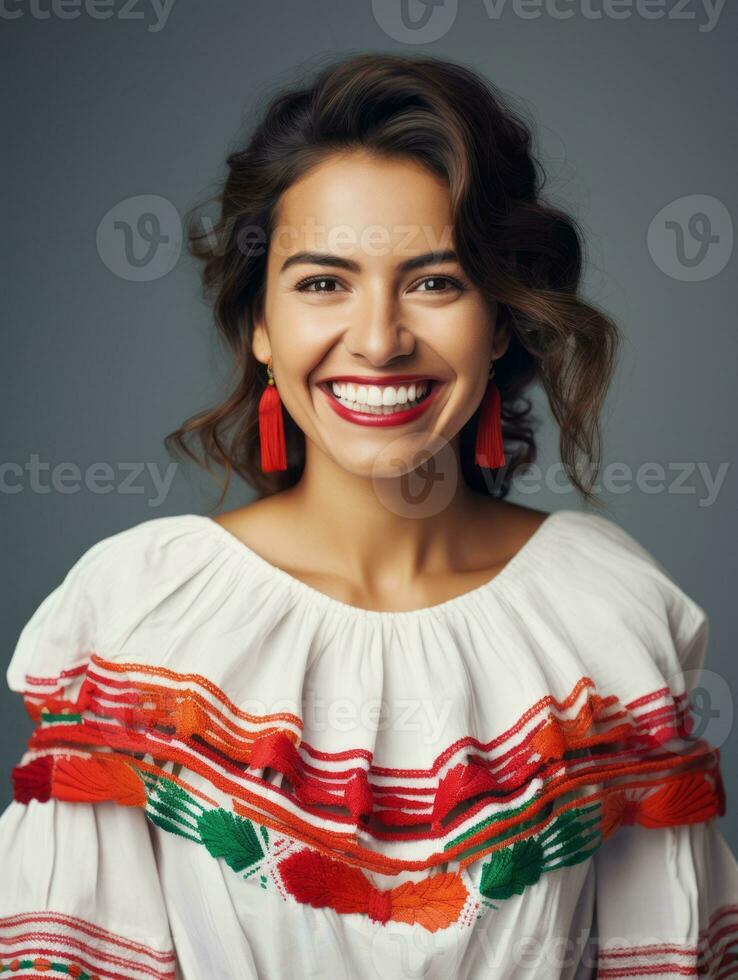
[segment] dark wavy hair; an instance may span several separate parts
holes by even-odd
[[[206,227],[196,207],[186,219],[190,254],[203,261],[203,293],[212,304],[216,326],[233,357],[232,391],[222,403],[193,416],[164,440],[169,451],[184,453],[208,471],[215,462],[227,473],[216,508],[223,501],[233,470],[265,497],[297,483],[305,465],[304,435],[283,406],[288,459],[287,471],[261,472],[257,406],[266,382],[266,371],[250,350],[254,313],[263,311],[268,243],[280,194],[334,152],[359,149],[379,155],[412,159],[447,181],[450,191],[455,246],[463,269],[487,301],[498,302],[498,324],[511,327],[509,349],[495,362],[495,380],[501,393],[506,465],[498,471],[481,470],[473,463],[478,410],[459,432],[463,478],[475,491],[500,497],[507,495],[513,473],[536,459],[532,403],[525,393],[536,380],[542,385],[559,428],[559,452],[568,478],[588,502],[600,505],[592,490],[600,465],[600,411],[610,382],[620,335],[613,321],[578,295],[582,265],[583,237],[574,219],[540,198],[546,175],[531,152],[531,129],[490,82],[463,65],[439,59],[362,53],[323,67],[311,83],[275,93],[246,144],[227,156],[228,173],[216,197],[220,212],[214,225]],[[187,443],[190,437],[199,441],[203,462]],[[262,231],[260,247],[254,247],[254,228]]]

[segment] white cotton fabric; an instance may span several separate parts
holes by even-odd
[[[362,750],[377,768],[427,770],[446,748],[470,736],[484,743],[512,727],[543,697],[565,700],[584,676],[602,696],[616,695],[623,706],[667,686],[676,698],[685,691],[684,671],[702,667],[707,651],[708,617],[646,550],[608,517],[564,509],[549,516],[519,553],[492,581],[446,602],[409,613],[362,610],[322,594],[266,561],[209,518],[194,513],[151,519],[99,541],[85,552],[24,626],[7,671],[8,687],[19,695],[44,678],[59,678],[66,698],[74,699],[92,651],[108,661],[162,667],[207,678],[244,712],[295,712],[303,721],[302,741],[327,753]],[[86,941],[100,976],[202,978],[368,980],[422,976],[431,980],[573,979],[646,976],[657,961],[661,978],[696,973],[697,955],[687,951],[703,942],[718,910],[726,936],[738,937],[738,865],[715,821],[660,829],[622,827],[595,855],[578,864],[548,872],[521,894],[500,901],[470,928],[454,924],[438,931],[300,904],[235,872],[206,849],[150,823],[140,807],[33,800],[26,805],[14,800],[0,817],[0,962],[19,936],[29,949],[39,944],[34,917],[50,912],[47,947],[70,954],[80,949],[82,922],[131,942],[125,951],[99,933]],[[389,858],[425,859],[435,848],[426,841],[384,841],[365,836],[363,843]],[[596,961],[596,948],[617,940],[626,950],[620,958]],[[725,959],[715,977],[738,976]],[[677,952],[655,954],[646,947],[671,944]],[[383,725],[368,703],[387,706]]]

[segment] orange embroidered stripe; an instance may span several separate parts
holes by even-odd
[[[336,842],[333,835],[323,832],[316,834],[313,828],[305,829],[303,824],[288,824],[266,816],[258,810],[234,800],[234,812],[257,822],[279,833],[283,833],[311,846],[325,855],[335,857],[338,850],[342,861],[350,865],[385,875],[394,875],[404,871],[423,871],[454,860],[459,860],[459,868],[462,869],[494,852],[508,847],[517,841],[538,833],[547,828],[564,812],[592,804],[624,788],[620,786],[586,795],[563,805],[552,814],[532,825],[528,822],[526,809],[526,828],[486,847],[473,844],[474,853],[465,858],[458,856],[471,847],[468,840],[453,848],[432,854],[426,861],[415,861],[392,859],[354,844],[348,844],[343,838]],[[496,837],[514,822],[513,818],[492,824],[483,831],[489,838],[491,829]],[[661,786],[663,783],[640,781],[625,788]],[[682,776],[676,776],[664,782],[677,782]]]
[[[503,846],[507,846],[513,839],[483,847],[484,840],[489,837],[491,827],[496,837],[519,822],[517,815],[494,823],[454,847],[432,853],[425,861],[415,861],[392,859],[354,843],[349,844],[344,838],[340,838],[341,852],[344,859],[354,858],[353,863],[378,873],[395,874],[401,871],[419,871],[456,859],[471,847],[476,847],[474,861]],[[326,847],[325,853],[330,853],[336,844],[336,835],[329,832],[321,831],[294,818],[286,821],[277,819],[271,820],[260,811],[233,799],[234,811],[318,847]],[[668,784],[682,777],[677,775],[666,779],[638,780],[613,786],[580,798],[575,802],[564,807],[585,805],[604,798],[611,793],[633,788],[648,788]],[[531,813],[535,814],[558,795],[555,791],[550,791],[533,801],[525,811],[526,825],[530,819]],[[592,782],[591,776],[586,775],[577,779],[570,780],[561,787],[562,792],[569,792],[580,785]],[[463,816],[466,821],[490,801],[481,801]],[[636,772],[657,767],[653,766],[633,766],[618,772]],[[534,829],[541,829],[554,818],[556,814],[539,822]],[[528,826],[521,836],[534,832]],[[274,809],[267,804],[266,809],[274,816]],[[262,807],[265,801],[259,800]]]
[[[578,733],[577,729],[585,730],[597,720],[597,714],[587,701],[583,706],[574,720],[549,718],[541,721],[538,728],[530,733],[524,744],[513,746],[495,760],[495,766],[500,765],[507,759],[514,759],[531,748],[537,752],[556,746],[560,740],[559,731],[576,733],[576,747],[586,747],[602,744],[611,740],[630,737],[638,733],[636,727],[631,722],[588,737]],[[346,770],[332,770],[328,773],[302,762],[302,772],[319,777],[337,779],[348,778],[358,771],[356,767]],[[438,758],[431,770],[418,771],[425,777],[428,773],[437,773],[440,767],[463,744],[481,744],[470,738],[455,743]],[[222,741],[216,748],[227,747],[234,757],[243,761],[248,761],[248,754],[255,737],[251,737],[244,743],[244,750],[231,741]],[[398,793],[426,792],[430,790],[405,787],[382,787],[384,791]],[[370,774],[397,772],[410,772],[407,770],[389,770],[378,767],[369,767]],[[116,713],[106,702],[104,709],[108,715],[115,717]],[[282,729],[266,729],[258,733],[260,737]],[[540,733],[541,729],[550,733],[550,739],[543,737]],[[566,741],[573,741],[571,736]],[[94,706],[94,700],[89,703]]]
[[[162,744],[148,737],[106,728],[97,722],[90,725],[63,725],[63,742],[89,743],[96,741],[103,745],[127,751],[145,752],[182,764],[225,792],[254,803],[278,816],[290,826],[298,819],[292,811],[296,807],[318,818],[325,816],[320,810],[305,804],[300,805],[290,794],[246,772],[237,771],[238,783],[204,764],[201,758],[170,744]],[[700,757],[693,750],[688,756],[671,752],[661,755],[654,755],[644,761],[601,765],[607,757],[600,755],[590,759],[576,760],[568,767],[590,765],[582,775],[575,775],[568,771],[552,777],[546,791],[538,798],[544,802],[580,784],[629,774],[653,772],[666,768],[660,764],[666,760],[671,768],[683,762],[692,763]],[[35,731],[29,744],[34,748],[58,742],[60,734],[55,727]],[[489,805],[489,799],[482,800],[444,829],[448,835],[461,820],[467,821],[479,809]],[[376,828],[368,828],[369,832],[378,839],[398,839],[396,834]],[[348,817],[331,814],[331,822],[345,823],[354,828],[356,823]],[[290,805],[287,809],[264,797],[264,791]],[[438,837],[436,833],[420,833],[420,839]],[[551,768],[566,767],[567,763],[560,762]],[[403,834],[402,839],[410,839],[409,835]]]
[[[251,731],[238,725],[213,706],[201,693],[191,688],[175,688],[135,681],[129,678],[118,680],[105,677],[90,669],[78,699],[81,705],[100,703],[104,705],[106,714],[110,711],[124,720],[152,724],[167,724],[188,722],[194,731],[206,723],[220,726],[226,733],[225,737],[242,740],[246,745],[260,734],[274,716],[254,716],[260,724]],[[280,730],[295,740],[299,737],[299,733],[288,728],[271,725],[270,730]],[[194,709],[192,717],[183,717],[187,709]],[[111,693],[110,688],[122,690],[119,694]],[[277,720],[290,720],[288,716]]]
[[[203,764],[202,759],[171,745],[165,746],[144,736],[134,736],[111,729],[94,733],[98,741],[105,746],[130,751],[146,752],[186,766],[223,791],[259,806],[281,819],[285,826],[294,826],[299,819],[291,810],[298,808],[318,818],[325,816],[319,809],[298,802],[286,792],[247,773],[238,772],[239,783]],[[575,760],[580,766],[589,764],[589,769],[580,775],[575,775],[568,771],[552,777],[546,791],[538,798],[541,805],[581,784],[629,774],[655,772],[665,768],[661,763],[668,760],[671,768],[683,762],[692,763],[700,756],[693,751],[688,755],[681,755],[671,752],[652,756],[650,760],[602,765],[603,756],[597,756],[592,759]],[[64,726],[64,740],[89,744],[94,740],[93,731],[81,725]],[[445,835],[450,834],[460,822],[468,822],[480,809],[489,805],[489,799],[482,799],[444,828]],[[29,742],[34,748],[58,740],[59,734],[54,730],[38,729]],[[366,828],[376,839],[397,840],[398,835],[376,828]],[[355,822],[348,817],[331,814],[331,822],[348,824],[354,830]],[[265,797],[264,791],[288,804],[287,808]],[[435,839],[439,834],[423,832],[416,839]],[[332,835],[336,832],[316,828],[317,832]],[[401,839],[410,839],[410,835],[403,834]],[[555,769],[566,763],[558,763]]]
[[[148,674],[179,682],[193,682],[201,686],[234,715],[248,722],[261,723],[265,721],[284,721],[302,728],[302,721],[297,715],[287,712],[281,712],[264,715],[256,715],[239,709],[228,697],[223,690],[204,676],[196,673],[181,673],[156,665],[146,665],[129,662],[117,662],[106,660],[94,652],[91,656],[91,662],[97,664],[114,673],[126,674],[130,672]],[[220,713],[219,717],[225,721],[225,716]],[[205,702],[211,708],[210,702]]]
[[[64,946],[69,948],[69,952],[59,952],[59,937],[54,933],[36,933],[32,932],[18,937],[17,941],[2,951],[2,957],[11,961],[24,960],[31,958],[42,960],[34,964],[35,969],[39,969],[41,975],[48,977],[50,962],[73,957],[75,965],[81,967],[93,977],[97,977],[102,980],[102,976],[124,980],[131,978],[153,978],[153,980],[172,980],[175,975],[173,970],[164,972],[134,960],[106,953],[98,947],[73,942],[68,937],[64,937]],[[29,976],[19,963],[24,978]],[[6,967],[13,969],[9,962]],[[114,971],[124,970],[125,974]],[[74,952],[79,947],[80,953]],[[3,965],[0,972],[5,972]]]
[[[330,832],[319,831],[293,818],[286,822],[279,819],[272,821],[259,810],[244,805],[235,798],[231,800],[234,812],[311,845],[329,856],[339,853],[345,862],[385,874],[392,875],[405,870],[424,870],[458,858],[463,866],[490,853],[544,828],[566,810],[595,802],[625,789],[658,787],[664,789],[690,775],[695,775],[705,781],[705,789],[711,796],[711,816],[717,809],[717,796],[714,790],[706,781],[706,774],[693,768],[668,778],[622,782],[564,804],[555,813],[549,813],[532,827],[531,813],[534,817],[553,795],[549,792],[525,805],[523,814],[517,813],[507,818],[495,820],[489,818],[480,829],[467,832],[457,843],[449,845],[441,852],[436,851],[424,861],[413,861],[390,858],[359,845],[355,841]],[[123,757],[126,767],[132,771],[139,766],[155,776],[160,775],[168,780],[172,778],[168,772]],[[93,753],[89,759],[111,760],[122,759],[117,753],[105,753],[99,756]],[[582,780],[591,781],[589,775],[580,779],[568,780],[565,787],[568,792]],[[109,798],[116,793],[112,788],[95,798]],[[133,794],[134,805],[144,805],[141,797]],[[706,753],[707,757],[717,759],[718,749]],[[185,780],[176,780],[185,790],[191,790]],[[52,774],[51,786],[53,791],[57,782]],[[633,771],[648,768],[647,767],[628,767]],[[525,825],[521,831],[515,829],[521,822]],[[64,799],[76,798],[65,792]],[[263,811],[266,800],[259,801]],[[80,784],[76,776],[72,786]],[[512,831],[505,837],[506,830]]]
[[[271,878],[278,886],[278,876],[296,901],[330,907],[339,912],[360,912],[379,922],[394,921],[418,924],[433,932],[460,920],[463,907],[472,906],[470,913],[479,908],[479,903],[456,871],[432,876],[422,882],[406,882],[393,888],[382,889],[360,876],[350,875],[343,861],[330,860],[322,863],[308,850],[297,850],[280,840],[269,845],[265,827],[257,821],[252,838],[255,845],[244,850],[244,838],[239,829],[223,822],[224,810],[197,814],[193,800],[170,792],[166,774],[147,783],[146,816],[169,832],[178,833],[206,846],[214,857],[224,857],[233,870],[240,872],[247,866],[253,873],[264,859],[276,876]],[[599,845],[600,835],[594,824],[601,824],[602,816],[595,816],[597,807],[576,808],[573,821],[563,819],[563,814],[577,805],[571,802],[556,815],[557,832],[537,838],[540,850],[534,862],[518,869],[514,888],[506,881],[501,889],[492,881],[482,882],[476,893],[489,908],[491,899],[502,899],[536,881],[544,871],[560,867],[557,853],[562,845],[569,864],[587,859]],[[467,926],[473,924],[472,914],[466,921]],[[514,854],[513,848],[505,847],[508,854]]]
[[[738,935],[738,920],[723,926],[725,918],[738,916],[738,905],[723,905],[713,912],[706,927],[700,931],[699,940],[696,946],[671,944],[647,946],[616,946],[600,949],[599,954],[600,960],[624,960],[634,957],[656,956],[664,954],[678,956],[698,956],[698,967],[706,964],[714,953],[713,947],[727,936]]]
[[[582,689],[593,684],[590,678],[582,678],[567,698],[560,702],[549,696],[541,699],[521,717],[517,723],[501,735],[484,744],[468,736],[455,742],[439,755],[429,769],[415,770],[370,766],[368,772],[374,776],[393,777],[433,778],[452,756],[464,747],[473,747],[482,752],[486,752],[500,745],[518,731],[539,712],[546,707],[553,704],[562,710],[573,703]],[[303,741],[299,749],[314,757],[329,761],[359,757],[371,759],[370,754],[365,750],[348,750],[338,753],[320,753]],[[598,744],[616,737],[621,738],[640,734],[632,721],[617,729],[600,733],[581,743],[583,747]],[[604,699],[595,694],[592,698],[598,702],[597,709],[591,712],[592,721],[611,721],[629,713],[625,708],[604,718],[602,714],[604,708],[619,701],[614,695]],[[194,691],[175,691],[158,689],[158,696],[172,698],[178,695],[192,699],[195,704],[206,713],[213,710],[212,705]],[[218,720],[225,726],[242,736],[244,749],[248,750],[254,738],[254,732],[244,732],[217,711]],[[274,718],[290,719],[301,729],[302,723],[295,715],[265,715],[249,717],[262,723]],[[551,725],[570,726],[570,720],[549,716],[545,722]],[[156,685],[138,685],[129,680],[127,685],[145,692],[157,691]],[[316,769],[303,761],[306,774],[325,776],[324,770]],[[331,778],[349,777],[356,769],[330,772]],[[589,699],[581,708],[576,720],[578,726],[589,709]],[[241,758],[238,743],[227,740],[223,743]],[[95,661],[106,668],[110,665],[95,654]],[[523,751],[524,745],[509,749],[510,754]],[[199,675],[174,675],[180,678],[195,678]],[[115,671],[124,666],[130,668],[134,665],[112,665]],[[656,694],[664,696],[669,694],[667,687]],[[107,679],[89,672],[104,684]],[[673,715],[675,708],[669,705],[666,711]],[[536,733],[530,733],[525,744],[533,738]],[[683,696],[677,696],[673,699],[675,703]],[[284,732],[288,737],[293,738],[290,732]],[[127,682],[120,682],[123,687]]]
[[[239,710],[216,685],[199,675],[128,663],[112,663],[93,653],[94,668],[89,668],[76,702],[39,694],[36,709],[50,708],[29,741],[29,750],[44,749],[50,753],[76,745],[114,750],[113,754],[150,753],[159,772],[168,761],[186,769],[231,798],[233,807],[253,807],[262,823],[266,813],[282,831],[325,848],[325,853],[354,853],[362,867],[420,870],[474,853],[488,853],[490,839],[509,832],[563,795],[578,791],[581,786],[608,780],[615,783],[589,799],[599,799],[626,788],[664,786],[680,776],[665,778],[678,767],[714,769],[717,784],[719,754],[702,743],[688,754],[655,754],[654,744],[683,731],[688,705],[686,692],[673,697],[666,686],[623,705],[615,695],[599,696],[590,677],[582,677],[562,701],[548,695],[538,700],[506,731],[485,743],[466,736],[446,748],[429,769],[393,769],[384,767],[321,769],[306,762],[295,744],[304,726],[296,714],[253,715]],[[424,842],[444,848],[410,863],[358,844],[358,835],[388,842]],[[367,784],[367,772],[377,779],[399,778],[429,780],[456,755],[460,763],[432,785]],[[247,771],[253,757],[262,760],[253,769],[274,764],[287,778],[290,792]],[[299,750],[327,763],[371,757],[364,749],[321,754],[302,743]],[[191,687],[172,688],[131,676],[133,672],[181,683],[199,684],[218,704]],[[464,747],[490,752],[529,726],[527,733],[491,759],[460,752]],[[584,693],[586,697],[573,718],[559,717],[551,710],[535,724],[538,712],[554,707],[559,713],[570,709]],[[257,732],[245,730],[225,712],[261,726]],[[271,737],[281,737],[290,747],[285,755],[278,744],[266,749]],[[78,710],[79,719],[64,720],[64,705]],[[455,804],[474,800],[462,813],[453,813]],[[324,804],[343,806],[344,812],[326,812]],[[522,800],[517,813],[509,813],[516,800]],[[292,724],[294,732],[269,722]],[[120,791],[127,803],[129,792],[123,786]],[[143,732],[132,728],[143,721]],[[499,817],[503,805],[509,816]],[[611,727],[596,732],[595,725]]]

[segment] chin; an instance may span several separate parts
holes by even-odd
[[[436,457],[436,470],[443,459],[443,470],[449,464],[445,457],[450,453],[448,440],[432,432],[415,433],[400,436],[396,436],[388,440],[386,444],[379,448],[375,447],[362,451],[355,445],[345,454],[336,454],[334,446],[330,454],[332,459],[345,470],[355,475],[374,480],[396,480],[426,465],[431,457]]]

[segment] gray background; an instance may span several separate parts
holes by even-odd
[[[193,467],[178,466],[168,492],[160,496],[146,470],[126,489],[122,464],[147,464],[163,475],[170,462],[161,439],[186,417],[221,397],[226,366],[201,296],[195,263],[184,255],[151,281],[133,281],[124,264],[103,261],[114,235],[98,248],[97,228],[116,204],[128,218],[137,195],[161,195],[182,215],[214,190],[250,113],[273,89],[338,56],[367,51],[425,53],[460,61],[480,70],[515,99],[535,125],[537,149],[548,174],[547,194],[579,218],[589,244],[585,294],[614,317],[625,334],[617,374],[604,414],[605,462],[632,466],[633,476],[604,491],[610,515],[645,545],[709,614],[712,631],[705,683],[718,716],[710,720],[705,735],[721,747],[729,810],[720,827],[738,853],[738,747],[731,716],[738,675],[734,652],[736,557],[734,438],[736,341],[731,216],[736,214],[736,92],[730,43],[738,29],[737,6],[723,10],[711,30],[702,5],[664,0],[661,19],[646,19],[633,3],[628,17],[607,16],[607,0],[558,4],[575,15],[563,20],[544,6],[526,18],[508,2],[496,19],[491,2],[465,0],[437,39],[397,29],[399,2],[193,2],[178,0],[161,30],[151,3],[138,2],[126,18],[116,0],[110,20],[94,19],[82,3],[79,16],[66,20],[41,0],[45,20],[33,15],[27,3],[6,6],[22,15],[3,22],[6,154],[4,259],[9,295],[5,322],[2,461],[26,467],[36,458],[48,467],[108,462],[115,472],[110,493],[99,493],[68,476],[52,487],[47,467],[40,488],[27,471],[8,473],[2,497],[3,565],[2,661],[7,665],[22,625],[85,549],[101,538],[152,517],[207,510],[217,498],[216,486]],[[662,208],[675,202],[669,215],[683,225],[706,206],[695,195],[717,199],[706,204],[715,239],[702,264],[676,261],[673,231],[649,242],[647,230]],[[20,700],[2,684],[2,805],[13,796],[9,775],[32,728]],[[545,487],[538,493],[515,492],[511,498],[544,510],[578,506],[577,495]],[[713,476],[727,463],[728,476],[712,502],[697,468],[675,487],[678,463],[708,467]],[[648,493],[635,476],[646,461],[664,466],[664,488]],[[556,434],[542,402],[541,464],[556,460]],[[223,505],[228,510],[250,499],[250,489],[237,480]],[[686,252],[694,256],[699,246],[687,237]],[[454,15],[449,1],[434,16]]]

